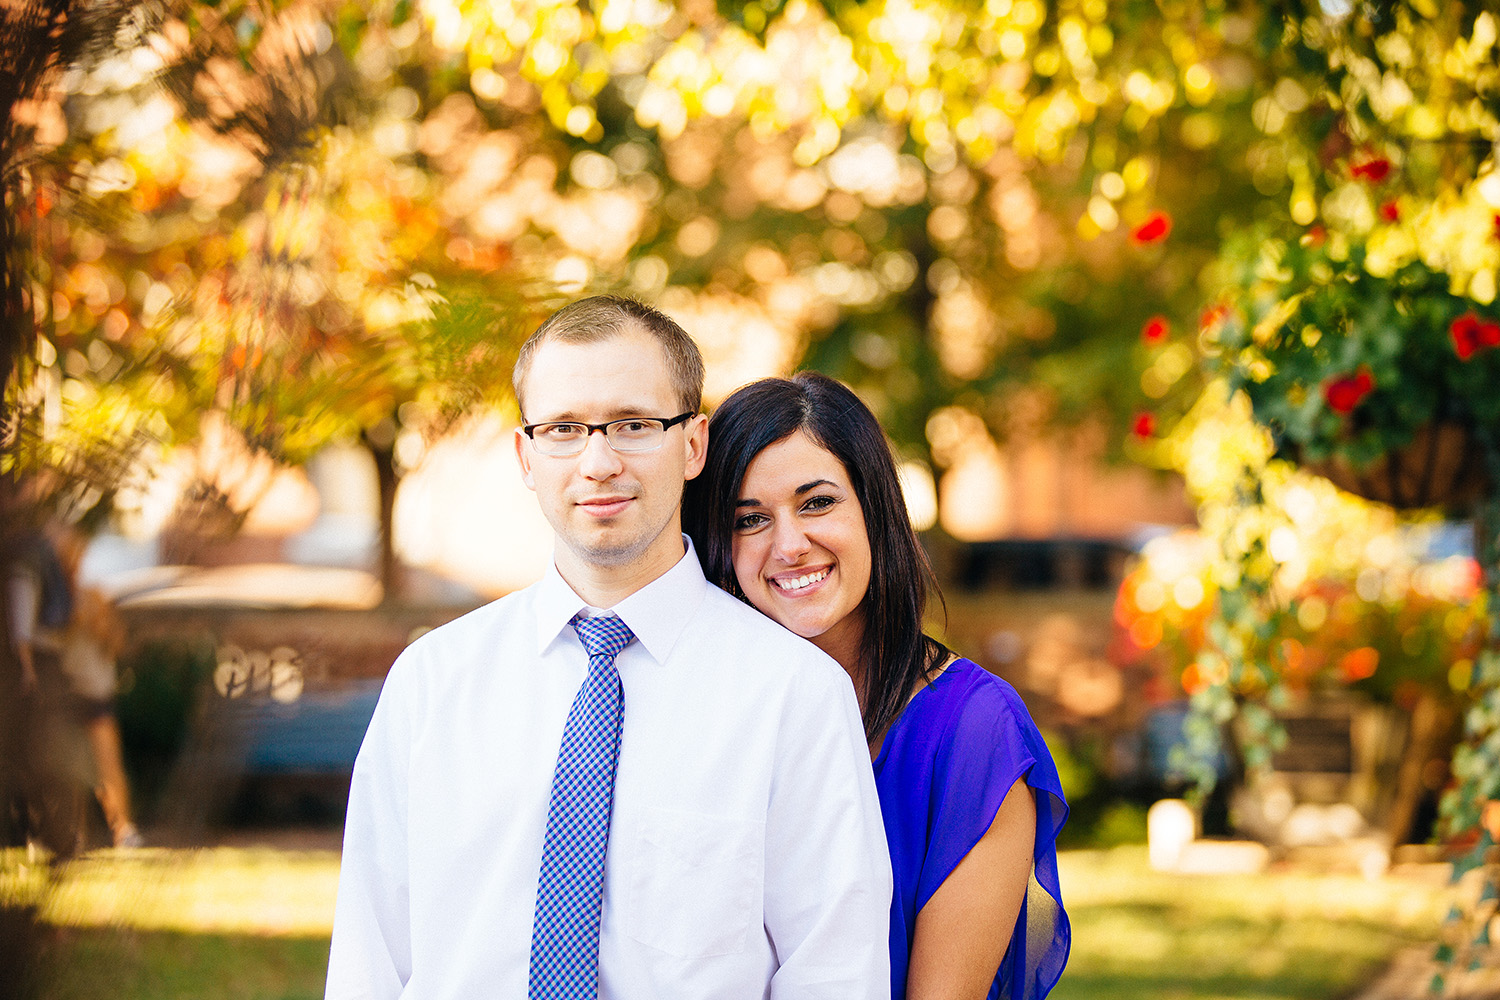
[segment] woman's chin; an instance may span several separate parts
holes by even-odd
[[[798,614],[788,614],[786,609],[777,604],[766,605],[753,601],[752,605],[763,614],[791,632],[807,640],[812,640],[827,631],[829,624],[820,617],[814,619]]]
[[[782,625],[795,634],[810,641],[815,640],[826,632],[828,627],[826,623],[820,622],[813,624],[794,622],[781,622]]]

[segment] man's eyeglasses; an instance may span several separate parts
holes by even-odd
[[[573,456],[581,453],[593,432],[602,431],[610,447],[617,452],[628,453],[653,451],[660,447],[669,428],[686,421],[696,414],[690,411],[668,418],[630,417],[597,424],[568,421],[547,422],[523,425],[522,430],[532,441],[534,446],[541,454],[559,457]]]

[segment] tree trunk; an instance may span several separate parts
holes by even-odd
[[[383,422],[379,427],[363,429],[360,441],[372,457],[376,470],[379,495],[379,551],[378,574],[382,587],[384,604],[394,602],[404,597],[404,577],[394,549],[394,535],[393,516],[395,496],[400,480],[394,456],[395,434],[387,430]]]
[[[1395,792],[1387,814],[1386,831],[1392,846],[1409,842],[1422,800],[1432,792],[1430,766],[1436,762],[1447,762],[1451,757],[1457,738],[1458,711],[1444,700],[1424,691],[1411,711],[1405,745],[1395,781]]]

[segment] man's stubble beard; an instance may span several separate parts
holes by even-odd
[[[632,538],[611,543],[605,540],[590,542],[580,539],[572,539],[569,544],[577,557],[586,564],[600,568],[613,569],[628,566],[642,559],[653,544],[671,524],[672,516],[670,512],[660,523]]]
[[[554,531],[560,541],[564,542],[580,561],[595,567],[611,569],[627,566],[643,557],[650,547],[667,529],[676,515],[680,529],[681,502],[685,489],[685,481],[676,506],[653,530],[644,531],[631,541],[613,544],[603,543],[589,543],[580,538],[563,532],[554,525]],[[641,490],[637,489],[632,493],[638,500],[641,496]]]
[[[602,544],[574,544],[572,547],[576,555],[587,564],[601,568],[615,568],[626,566],[640,559],[649,547],[652,538],[640,538],[628,544],[610,546]]]

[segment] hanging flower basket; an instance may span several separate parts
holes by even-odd
[[[1297,462],[1303,469],[1326,478],[1346,492],[1402,510],[1440,507],[1455,515],[1465,513],[1485,494],[1488,483],[1484,471],[1484,458],[1466,425],[1447,422],[1428,424],[1418,429],[1408,445],[1390,450],[1361,468],[1337,451],[1322,460]]]
[[[1241,272],[1231,300],[1205,317],[1204,336],[1213,363],[1249,399],[1256,419],[1274,434],[1280,454],[1349,492],[1402,509],[1440,507],[1463,514],[1491,488],[1480,428],[1500,428],[1500,322],[1495,308],[1454,292],[1449,275],[1413,258],[1392,269],[1372,263],[1365,244],[1307,233],[1295,241],[1261,237],[1238,250]]]

